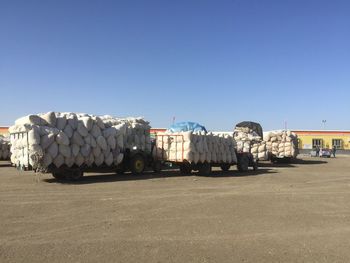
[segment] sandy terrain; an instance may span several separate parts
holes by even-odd
[[[271,166],[266,164],[257,171],[244,175],[234,170],[225,173],[218,171],[209,177],[197,176],[183,176],[176,171],[163,172],[159,175],[149,174],[142,177],[108,174],[101,175],[89,174],[80,183],[59,183],[49,175],[36,175],[31,172],[20,172],[2,162],[0,166],[0,262],[350,262],[350,157],[342,156],[335,159],[305,158],[297,164]]]

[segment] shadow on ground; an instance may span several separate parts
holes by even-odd
[[[310,160],[296,159],[296,160],[292,162],[295,164],[310,165],[316,165],[328,163],[327,161],[321,160]]]
[[[295,165],[317,165],[329,163],[327,161],[319,160],[310,160],[296,159],[288,161],[282,159],[278,161],[273,163],[269,162],[261,162],[259,163],[259,167],[272,167],[277,168],[281,167],[282,168],[288,167],[292,168],[297,166]]]
[[[159,173],[150,172],[146,172],[142,175],[132,175],[131,173],[127,173],[120,175],[113,173],[107,173],[97,174],[95,173],[91,174],[87,173],[82,179],[78,181],[60,180],[54,179],[56,178],[43,179],[44,182],[51,183],[74,184],[90,184],[111,182],[124,181],[148,180],[151,179],[165,178],[184,177],[188,176],[211,177],[238,177],[255,176],[274,173],[278,172],[271,169],[262,168],[255,171],[251,170],[247,172],[240,172],[236,170],[232,170],[224,172],[222,171],[213,171],[210,175],[206,176],[202,176],[195,172],[189,175],[185,175],[181,174],[178,170],[166,170]]]
[[[1,161],[0,163],[0,167],[11,167],[12,166],[11,162],[7,161]]]

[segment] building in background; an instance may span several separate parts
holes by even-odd
[[[157,134],[157,133],[161,133],[166,131],[166,128],[151,128],[150,130],[150,134],[151,138],[155,139]]]
[[[324,148],[333,148],[334,145],[340,150],[350,150],[350,131],[340,130],[294,130],[298,137],[299,145],[299,149],[313,149],[317,147]]]
[[[8,134],[9,130],[8,132],[9,127],[5,126],[0,126],[0,135],[4,135]]]

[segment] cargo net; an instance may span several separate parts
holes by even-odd
[[[237,157],[235,152],[233,136],[225,135],[216,135],[202,131],[195,132],[187,131],[188,132],[168,133],[158,133],[156,136],[155,146],[152,153],[154,158],[165,161],[174,162],[187,162],[196,164],[205,162],[212,163],[237,163]]]
[[[104,165],[109,166],[120,164],[123,160],[125,149],[136,149],[151,152],[150,129],[149,123],[141,118],[116,118],[108,115],[104,116],[98,116],[86,114],[72,113],[49,112],[44,114],[30,115],[24,117],[16,120],[15,125],[10,128],[11,152],[11,161],[15,166],[24,167],[30,167],[36,170],[42,171],[51,166],[58,168],[62,166],[73,167],[87,166],[87,167]]]

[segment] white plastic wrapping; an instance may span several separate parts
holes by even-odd
[[[125,149],[134,147],[141,150],[147,151],[151,151],[150,135],[149,130],[150,128],[149,123],[141,118],[117,118],[110,116],[104,116],[100,117],[93,115],[73,113],[48,112],[44,114],[31,115],[23,117],[15,121],[15,125],[10,128],[12,146],[11,151],[11,162],[17,166],[26,166],[30,165],[34,168],[46,168],[52,164],[57,167],[64,165],[70,167],[74,165],[78,166],[107,165],[107,166],[120,164],[123,159]]]
[[[226,135],[213,135],[212,133],[196,132],[187,131],[189,132],[169,133],[163,133],[157,134],[156,146],[153,151],[153,156],[159,159],[176,162],[181,162],[186,161],[192,163],[202,163],[206,162],[221,163],[237,163],[237,157],[235,152],[234,143],[232,136]]]

